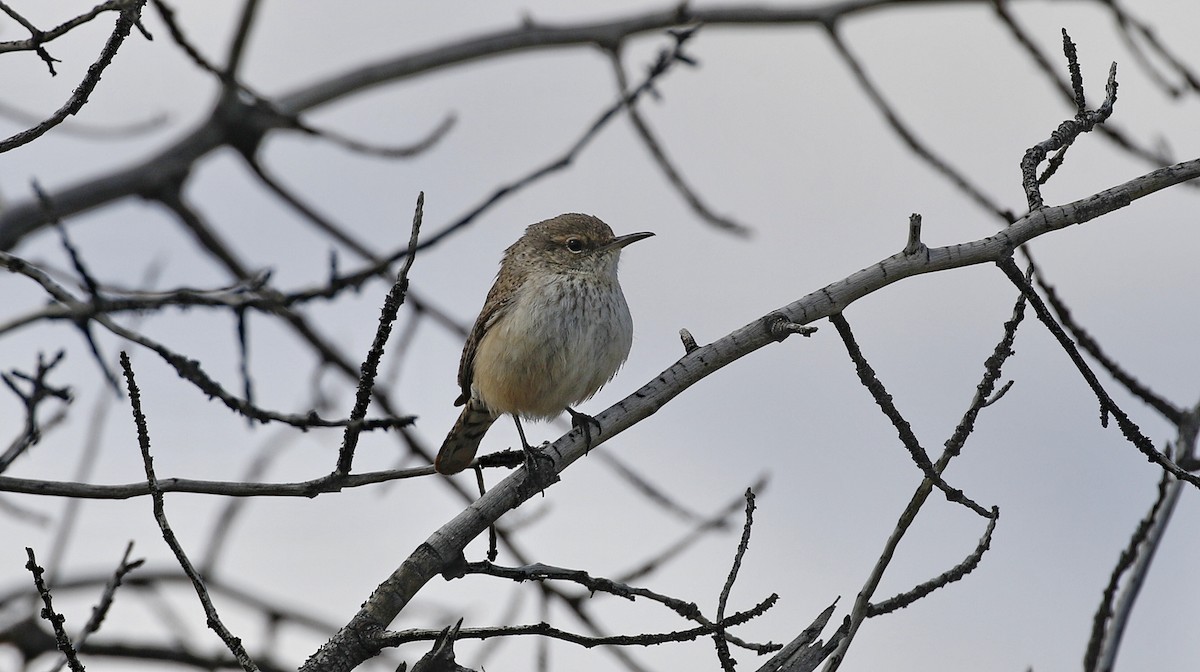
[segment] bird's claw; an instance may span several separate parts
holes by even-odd
[[[601,432],[601,425],[594,417],[587,414],[576,411],[568,407],[566,411],[570,414],[573,428],[581,429],[585,442],[585,455],[588,453],[593,445],[592,433],[591,428],[594,427],[598,436]]]

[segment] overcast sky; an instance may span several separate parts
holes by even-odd
[[[987,237],[1000,224],[906,149],[862,93],[819,26],[703,27],[688,49],[701,67],[674,69],[640,108],[670,156],[712,209],[753,229],[741,238],[702,222],[666,181],[625,117],[605,127],[570,168],[523,190],[415,260],[413,289],[463,323],[474,320],[502,252],[531,223],[569,210],[596,214],[619,234],[650,229],[659,235],[624,252],[620,274],[637,328],[632,352],[621,374],[581,410],[596,414],[658,375],[682,356],[681,327],[704,344],[903,248],[910,212],[923,214],[925,243],[942,246]],[[1013,390],[987,411],[946,479],[1001,515],[992,546],[975,573],[896,614],[866,622],[846,659],[845,670],[1077,670],[1102,590],[1132,530],[1153,500],[1159,471],[1100,419],[1096,400],[1047,331],[1029,316],[1004,373]],[[763,349],[702,381],[603,449],[701,515],[722,510],[763,477],[753,537],[730,607],[743,610],[778,592],[780,604],[736,633],[747,640],[786,642],[837,598],[836,624],[846,614],[921,475],[858,379],[834,328],[821,321],[818,333]],[[425,232],[437,232],[506,183],[559,156],[616,97],[610,62],[594,47],[520,52],[361,92],[305,116],[312,124],[382,144],[412,143],[453,113],[457,124],[433,150],[411,161],[364,157],[302,134],[274,133],[264,148],[264,164],[297,194],[382,252],[403,246],[418,191],[425,191]],[[1006,208],[1022,213],[1019,157],[1074,112],[982,2],[886,9],[849,19],[842,28],[847,43],[921,139]],[[1031,246],[1043,270],[1095,337],[1138,378],[1181,408],[1197,402],[1197,197],[1184,185],[1095,221],[1040,238]],[[465,504],[437,476],[305,500],[250,501],[222,551],[219,573],[225,580],[340,626],[404,557]],[[845,312],[865,353],[928,451],[936,455],[965,410],[1017,294],[1001,273],[989,265],[908,279],[858,301]],[[659,9],[662,4],[561,2],[321,3],[264,3],[246,55],[245,81],[265,95],[280,95],[369,62],[536,19],[563,24]],[[0,157],[0,194],[7,203],[27,200],[33,178],[49,192],[143,160],[192,129],[209,111],[217,87],[176,48],[156,14],[146,11],[153,42],[132,34],[72,125],[110,127],[166,116],[165,123],[130,139],[79,138],[67,125]],[[102,333],[98,341],[111,364],[122,347],[134,354],[160,476],[237,480],[263,449],[279,451],[263,481],[314,479],[332,469],[340,433],[251,427],[180,379],[152,354]],[[594,455],[568,468],[559,484],[518,511],[526,553],[538,561],[616,578],[687,534],[688,525],[654,507]],[[1100,2],[1013,3],[1012,12],[1063,73],[1059,29],[1075,38],[1090,101],[1099,103],[1110,62],[1119,63],[1120,95],[1112,122],[1139,143],[1187,160],[1200,154],[1197,95],[1171,100],[1138,65]],[[275,286],[286,291],[321,284],[334,246],[268,192],[228,149],[202,159],[185,194],[253,269],[272,269]],[[129,483],[144,478],[127,405],[107,391],[75,328],[60,324],[0,335],[0,368],[30,370],[38,352],[69,351],[56,380],[77,392],[72,417],[6,475],[71,480],[97,404],[111,405],[91,483]],[[158,288],[220,286],[230,279],[161,208],[132,198],[67,220],[69,234],[97,277],[115,285],[137,285],[154,268]],[[1200,593],[1189,581],[1200,547],[1200,514],[1195,493],[1186,490],[1126,635],[1120,665],[1130,670],[1191,668]],[[416,435],[435,448],[453,421],[460,337],[424,322],[404,360],[384,359],[397,407],[418,416]],[[393,627],[442,627],[463,615],[468,628],[500,623],[515,592],[527,595],[513,621],[584,629],[560,608],[539,614],[533,588],[477,578],[431,582]],[[145,500],[85,503],[61,576],[109,571],[129,540],[154,569],[174,566]],[[985,527],[979,517],[934,497],[903,541],[876,597],[889,597],[954,566],[974,548]],[[51,45],[60,74],[53,79],[32,54],[3,54],[0,103],[42,116],[62,105],[112,29],[110,13]],[[250,319],[251,363],[258,403],[285,412],[304,412],[314,403],[312,355],[289,332],[258,316]],[[148,318],[139,327],[240,391],[233,322],[227,314],[192,310]],[[711,617],[739,539],[740,515],[639,584],[696,603]],[[1108,188],[1153,169],[1098,134],[1082,137],[1044,193],[1049,204],[1059,204]],[[28,583],[24,546],[48,555],[66,502],[8,495],[2,500],[47,515],[44,526],[0,512],[0,592]],[[326,338],[359,358],[367,352],[387,285],[375,281],[357,295],[307,310]],[[1137,4],[1138,14],[1182,60],[1200,69],[1200,7],[1159,0]],[[201,50],[220,61],[240,4],[223,0],[177,6],[180,22]],[[596,596],[598,621],[614,635],[690,627],[659,606]],[[201,559],[223,501],[205,496],[167,496],[167,513],[186,548]],[[707,640],[630,651],[648,670],[719,670]],[[119,597],[102,634],[159,635],[162,617],[131,594]],[[44,304],[45,296],[24,277],[0,277],[0,322]],[[554,644],[551,670],[619,670],[608,653]],[[393,437],[369,435],[358,452],[356,470],[392,468],[404,454]],[[1104,378],[1120,404],[1160,447],[1174,439],[1170,426]],[[12,251],[53,268],[69,268],[56,235],[46,229]],[[654,33],[631,41],[623,62],[634,82],[671,39]],[[218,647],[193,596],[181,590],[169,600],[196,625],[190,639],[200,651]],[[533,640],[507,643],[484,660],[487,670],[528,670]],[[325,639],[322,634],[291,629],[278,649],[296,665]],[[218,601],[253,653],[263,645],[261,623]],[[331,373],[321,380],[336,417],[353,404],[351,385]],[[61,6],[12,2],[42,28],[72,15]],[[9,395],[0,398],[0,440],[15,434],[22,407]],[[515,445],[512,424],[502,420],[484,442],[485,452]],[[83,624],[95,595],[64,597],[70,623]],[[531,441],[557,439],[563,425],[526,425]],[[463,643],[458,662],[479,666],[480,646]],[[0,113],[0,136],[28,125]],[[18,26],[3,22],[0,41],[25,38]],[[0,646],[0,670],[17,665],[14,653]],[[734,652],[744,670],[761,664],[752,653]],[[354,253],[339,249],[342,269],[359,265]],[[468,548],[469,560],[483,559],[486,540]],[[119,669],[93,658],[88,669]]]

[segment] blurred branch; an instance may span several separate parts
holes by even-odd
[[[366,472],[341,476],[325,476],[307,481],[284,483],[263,483],[228,481],[213,481],[179,478],[167,478],[159,480],[159,491],[164,492],[180,492],[235,497],[296,497],[311,498],[321,494],[337,492],[346,489],[434,474],[433,466]],[[0,476],[0,492],[6,492],[57,497],[121,500],[148,495],[151,491],[146,484],[140,482],[117,485],[102,485]]]
[[[673,33],[674,42],[671,48],[662,48],[641,83],[631,90],[623,91],[618,100],[601,112],[592,123],[567,150],[555,158],[515,180],[500,186],[488,197],[457,220],[426,238],[419,248],[423,249],[433,245],[469,224],[488,209],[505,198],[569,166],[613,118],[620,112],[631,108],[642,97],[653,92],[657,81],[679,64],[694,65],[693,60],[683,52],[684,45],[695,35],[694,31]]]
[[[717,214],[711,210],[695,190],[688,185],[681,172],[668,158],[664,149],[643,118],[636,104],[629,104],[626,109],[629,118],[646,148],[669,182],[689,205],[694,213],[703,220],[717,227],[744,236],[751,232],[750,228],[731,219]],[[610,58],[616,78],[618,90],[623,97],[629,89],[629,82],[620,58],[620,51],[613,50]],[[691,27],[685,35],[689,35],[698,27]],[[684,36],[676,39],[686,39]]]
[[[710,516],[693,520],[691,528],[684,534],[682,538],[667,545],[661,550],[652,554],[647,558],[619,575],[618,581],[629,582],[642,579],[677,557],[703,539],[706,534],[714,530],[727,529],[730,525],[730,518],[744,507],[744,495],[731,500]],[[749,487],[754,491],[761,494],[767,483],[767,479],[764,475]]]
[[[90,124],[72,120],[66,120],[56,128],[59,135],[66,135],[95,140],[121,140],[144,135],[156,129],[165,127],[169,117],[165,112],[152,113],[144,119],[106,124]],[[19,108],[6,101],[0,101],[0,115],[13,120],[23,125],[34,125],[41,122],[41,117]]]
[[[5,373],[0,373],[0,379],[21,401],[25,409],[24,427],[21,432],[0,455],[0,473],[4,472],[15,460],[40,441],[45,423],[39,423],[37,413],[39,406],[48,399],[57,399],[67,404],[71,404],[73,397],[70,388],[51,385],[46,379],[50,372],[64,359],[65,351],[60,351],[48,361],[39,353],[34,373],[28,374],[15,370]],[[18,380],[28,385],[28,390],[22,390]]]
[[[1133,588],[1130,603],[1135,597],[1149,567],[1149,560],[1152,556],[1178,499],[1180,481],[1173,480],[1169,473],[1164,470],[1157,487],[1157,495],[1148,513],[1138,524],[1126,548],[1122,551],[1103,593],[1102,599],[1093,618],[1092,629],[1084,657],[1084,672],[1106,671],[1111,670],[1130,611],[1125,611],[1120,619],[1114,619],[1114,604],[1122,577],[1137,565],[1140,571],[1127,579],[1127,589]],[[1109,654],[1106,666],[1101,668],[1100,656],[1103,649]]]
[[[202,370],[200,363],[175,352],[144,335],[118,324],[106,313],[96,311],[77,299],[40,269],[19,258],[0,252],[0,267],[25,276],[35,281],[55,300],[69,307],[71,311],[85,314],[113,334],[143,346],[155,352],[183,378],[211,397],[217,397],[230,409],[249,418],[262,422],[275,421],[302,428],[319,427],[343,427],[354,423],[365,429],[391,429],[411,424],[412,417],[395,417],[356,421],[346,420],[328,420],[321,418],[314,412],[306,414],[284,414],[259,408],[231,394]]]
[[[850,70],[860,87],[894,132],[914,154],[984,209],[994,214],[1007,223],[1011,223],[1016,218],[1012,210],[1002,206],[984,193],[982,189],[974,184],[961,172],[944,159],[933,152],[900,117],[897,112],[870,78],[862,65],[849,49],[838,31],[838,24],[832,21],[825,24],[826,33],[832,42],[839,56]]]
[[[258,0],[244,0],[242,11],[239,18],[238,26],[231,41],[224,71],[231,78],[236,78],[237,72],[240,66],[254,21],[258,14],[259,4]]]
[[[1150,25],[1132,16],[1115,0],[1106,0],[1104,4],[1111,10],[1119,28],[1121,36],[1138,62],[1142,65],[1144,71],[1170,95],[1174,97],[1181,96],[1188,92],[1200,93],[1200,78],[1159,39]],[[1147,47],[1165,62],[1168,67],[1183,82],[1178,85],[1168,82],[1165,75],[1160,74],[1142,47],[1139,40],[1144,41]]]
[[[403,54],[337,73],[278,97],[270,106],[271,113],[256,112],[265,99],[241,100],[236,96],[223,96],[212,116],[184,136],[141,163],[81,183],[52,194],[64,217],[119,199],[155,191],[163,183],[181,180],[201,156],[232,142],[234,127],[252,125],[259,134],[275,128],[295,128],[300,113],[374,87],[512,52],[555,47],[599,46],[610,52],[631,37],[687,24],[722,25],[830,25],[857,15],[917,4],[909,0],[832,0],[823,5],[807,7],[757,7],[753,6],[695,7],[686,4],[652,12],[633,14],[610,21],[551,26],[528,21],[517,28],[490,33],[421,51]],[[17,202],[0,213],[0,250],[11,250],[21,239],[46,225],[40,213],[27,202]],[[926,0],[929,5],[960,4],[966,5],[993,4],[994,0]]]
[[[103,592],[97,604],[93,608],[90,618],[77,636],[75,641],[76,647],[82,650],[90,636],[98,630],[106,617],[111,606],[117,589],[121,584],[126,575],[133,570],[143,565],[144,559],[130,561],[129,556],[134,545],[131,540],[127,545],[121,560],[105,587]],[[64,664],[70,664],[71,658],[68,654],[54,667],[50,671],[55,672]]]

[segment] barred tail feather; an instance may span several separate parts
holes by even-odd
[[[496,419],[490,412],[468,401],[456,422],[443,443],[435,460],[435,471],[445,475],[455,474],[467,468],[473,460],[483,437]]]

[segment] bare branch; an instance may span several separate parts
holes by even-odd
[[[31,142],[59,124],[67,117],[78,113],[82,108],[97,85],[103,72],[112,61],[123,42],[140,19],[141,10],[146,0],[139,1],[123,5],[119,12],[115,27],[97,60],[90,66],[86,75],[63,106],[48,118],[32,128],[18,133],[4,140],[0,140],[0,154]]]
[[[134,543],[130,541],[127,545],[121,560],[106,585],[98,602],[93,608],[91,616],[75,640],[77,648],[84,650],[89,637],[99,629],[108,613],[114,599],[116,591],[128,573],[144,564],[144,559],[130,561],[129,557]],[[66,655],[55,667],[51,668],[51,672],[55,672],[65,664],[70,664],[70,656]]]
[[[160,479],[159,487],[160,492],[181,492],[232,497],[296,497],[309,498],[346,489],[435,474],[433,466],[386,470],[339,476],[328,475],[307,481],[284,483],[263,483],[228,481],[212,481],[178,478]],[[58,497],[119,500],[150,495],[151,491],[144,482],[115,485],[101,485],[0,476],[0,492],[7,492]]]
[[[45,272],[17,257],[0,252],[0,267],[28,277],[36,282],[57,301],[66,305],[71,311],[88,315],[94,321],[116,335],[134,342],[153,351],[174,368],[179,376],[190,382],[210,397],[217,397],[230,409],[248,418],[261,422],[277,421],[301,428],[322,427],[342,427],[359,424],[363,430],[391,429],[411,424],[412,417],[399,417],[364,420],[329,420],[321,418],[314,412],[306,414],[284,414],[259,408],[231,394],[203,371],[199,362],[188,358],[141,334],[116,323],[109,315],[91,310],[52,279]]]
[[[993,505],[986,529],[977,546],[971,554],[955,567],[903,593],[878,603],[869,604],[867,611],[867,618],[883,615],[905,607],[935,591],[963,578],[977,567],[983,555],[990,547],[992,535],[999,517],[999,509]]]
[[[988,196],[946,160],[936,155],[905,123],[868,76],[864,68],[847,46],[838,31],[838,22],[829,20],[823,25],[836,50],[874,106],[880,111],[887,123],[901,140],[921,159],[984,209],[995,214],[1005,222],[1012,222],[1015,217],[1011,210],[1003,207]]]
[[[1126,621],[1113,621],[1114,612],[1113,607],[1122,577],[1133,568],[1143,554],[1153,554],[1157,541],[1151,543],[1151,536],[1155,528],[1165,523],[1161,518],[1170,516],[1178,496],[1179,482],[1174,480],[1168,472],[1164,471],[1157,486],[1157,495],[1149,511],[1136,527],[1126,547],[1121,553],[1104,590],[1101,602],[1093,618],[1092,630],[1084,657],[1084,672],[1095,672],[1100,669],[1100,656],[1103,648],[1113,652],[1114,659]]]
[[[836,601],[815,618],[814,621],[766,663],[758,668],[758,672],[811,672],[832,653],[849,629],[849,619],[844,619],[842,626],[837,630],[827,643],[823,643],[818,638],[835,609]]]
[[[54,610],[50,591],[43,579],[44,569],[37,565],[35,554],[32,548],[26,546],[28,561],[25,568],[33,574],[35,585],[44,605],[40,615],[50,623],[54,631],[58,648],[65,656],[72,672],[83,672],[84,668],[78,658],[75,650],[63,626],[65,618]]]
[[[748,488],[745,493],[745,522],[740,540],[731,569],[719,597],[717,612],[717,623],[722,623],[725,619],[725,612],[730,594],[739,573],[744,556],[748,549],[753,521],[753,514],[755,507],[755,496],[753,490]],[[719,627],[713,632],[713,637],[718,659],[724,672],[736,672],[735,663],[730,654],[724,627]]]
[[[913,460],[929,481],[943,493],[948,501],[961,504],[983,517],[990,518],[993,513],[974,501],[960,490],[949,486],[935,469],[926,452],[913,432],[910,425],[896,407],[881,381],[877,377],[858,346],[847,321],[840,312],[829,317],[841,337],[849,355],[854,364],[861,383],[870,393],[886,417],[890,420]]]
[[[148,484],[153,502],[154,517],[167,544],[171,549],[181,567],[191,581],[206,614],[208,627],[218,635],[246,672],[258,672],[258,668],[250,658],[241,644],[241,640],[233,635],[223,624],[212,602],[204,582],[194,568],[170,526],[165,514],[163,493],[159,488],[153,466],[148,428],[141,406],[140,392],[136,384],[132,367],[127,353],[121,352],[121,364],[126,382]]]
[[[415,257],[423,215],[424,191],[418,195],[410,232],[409,251],[405,263],[384,302],[377,330],[372,345],[362,366],[356,394],[356,400],[349,417],[334,474],[343,475],[350,473],[356,445],[371,397],[379,363],[400,307],[404,302],[408,287],[408,275]]]
[[[772,595],[754,607],[731,615],[724,620],[711,625],[670,632],[590,637],[557,629],[545,623],[484,628],[462,629],[457,639],[482,639],[504,636],[532,635],[547,637],[576,644],[588,648],[600,646],[651,646],[674,642],[690,641],[710,635],[718,628],[728,628],[743,624],[763,614],[774,605],[778,598]],[[383,631],[375,635],[373,645],[384,647],[392,647],[414,641],[435,640],[440,631],[422,630],[406,630],[402,631]],[[310,658],[305,667],[314,663],[314,659]],[[323,665],[316,669],[328,669]]]
[[[933,481],[925,477],[918,487],[900,517],[869,577],[857,595],[850,614],[839,633],[835,650],[831,653],[825,666],[825,672],[835,672],[840,665],[859,628],[868,616],[871,599],[900,542],[933,490]],[[951,460],[960,454],[962,447],[973,428],[978,412],[985,404],[999,378],[1002,365],[1012,353],[1012,346],[1018,327],[1022,320],[1026,301],[1024,296],[1019,296],[1014,307],[1012,319],[1004,324],[1004,334],[985,363],[985,371],[971,403],[934,467],[938,474],[943,473]],[[998,519],[998,510],[994,509],[988,528]]]
[[[38,421],[38,408],[44,402],[50,399],[57,399],[68,404],[74,399],[70,388],[51,385],[46,379],[50,372],[64,359],[65,351],[60,351],[48,361],[39,353],[34,373],[26,374],[16,370],[0,374],[0,379],[21,401],[25,408],[25,418],[23,430],[0,456],[0,473],[4,472],[15,460],[40,441],[45,424]],[[22,390],[17,381],[28,384],[28,391]]]
[[[1076,367],[1096,396],[1100,406],[1102,426],[1106,426],[1109,415],[1115,418],[1123,436],[1150,460],[1175,477],[1200,488],[1200,478],[1184,470],[1168,457],[1156,449],[1152,442],[1106,392],[1093,372],[1083,359],[1074,344],[1054,319],[1046,305],[1010,259],[998,263],[999,267],[1026,296],[1039,318],[1047,327]]]
[[[668,158],[664,149],[643,118],[637,105],[630,104],[626,110],[630,120],[646,148],[669,182],[689,205],[694,213],[704,221],[717,227],[739,235],[750,235],[750,228],[727,217],[719,215],[712,211],[695,190],[688,185],[681,172]],[[620,59],[620,52],[615,50],[610,54],[619,92],[623,95],[629,90],[628,79]],[[697,27],[692,27],[684,35],[689,36]]]
[[[1039,287],[1045,292],[1047,301],[1057,319],[1071,334],[1079,346],[1096,360],[1114,378],[1131,393],[1163,415],[1167,420],[1177,425],[1184,420],[1184,412],[1168,400],[1156,394],[1149,388],[1140,382],[1104,352],[1097,341],[1080,325],[1076,322],[1070,310],[1058,296],[1054,288],[1045,281],[1042,274],[1037,274],[1036,280]]]

